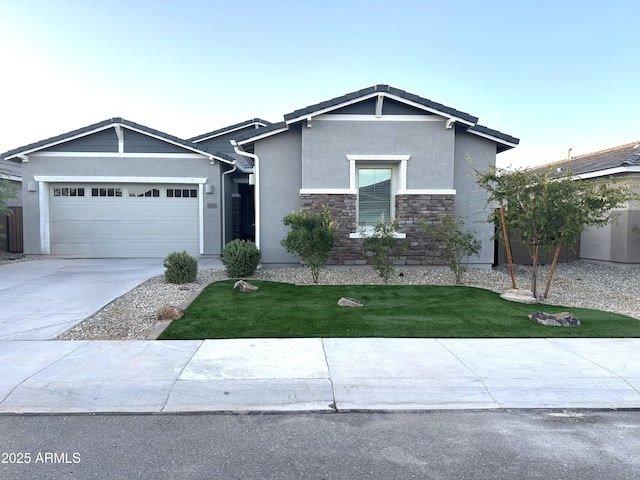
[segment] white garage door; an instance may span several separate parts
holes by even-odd
[[[107,257],[163,257],[173,251],[185,250],[192,255],[199,255],[199,206],[197,185],[103,184],[70,185],[52,184],[50,188],[50,242],[52,255],[98,258]]]

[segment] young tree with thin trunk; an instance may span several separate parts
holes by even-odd
[[[486,172],[475,172],[477,183],[489,192],[489,202],[495,202],[504,209],[504,218],[509,231],[518,230],[522,239],[526,243],[532,258],[533,269],[532,278],[532,293],[537,297],[537,283],[538,259],[541,249],[554,251],[554,256],[544,295],[547,297],[562,245],[572,245],[586,228],[603,226],[611,222],[615,217],[615,209],[635,197],[628,185],[612,182],[576,181],[570,171],[558,172],[551,169],[543,173],[537,173],[530,170],[509,170],[493,167]],[[490,216],[491,221],[495,218],[495,213]]]

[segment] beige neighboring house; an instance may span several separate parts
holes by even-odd
[[[616,211],[618,220],[600,228],[589,228],[581,235],[579,255],[580,259],[586,260],[620,264],[640,264],[640,202],[634,201]],[[536,167],[535,171],[543,171],[549,168],[553,168],[565,170],[570,169],[577,180],[598,179],[616,181],[630,181],[635,192],[640,194],[640,141],[630,143],[601,151],[570,158],[566,160]]]
[[[22,213],[22,193],[21,189],[22,179],[21,165],[5,161],[0,159],[0,174],[4,178],[8,179],[15,187],[16,194],[14,198],[8,200],[7,204],[12,212],[11,216],[0,215],[0,246],[0,251],[17,252],[23,252]]]

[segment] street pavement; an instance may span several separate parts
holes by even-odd
[[[640,339],[454,339],[338,338],[215,340],[193,341],[53,341],[49,340],[148,278],[161,273],[161,262],[146,260],[66,260],[52,259],[0,266],[0,302],[5,314],[0,322],[0,413],[149,412],[391,411],[400,410],[538,408],[640,408]]]

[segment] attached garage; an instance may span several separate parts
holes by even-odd
[[[200,186],[191,184],[151,184],[49,183],[49,221],[50,249],[52,255],[63,256],[102,258],[107,257],[162,257],[173,251],[185,250],[192,255],[198,255],[200,251]]]

